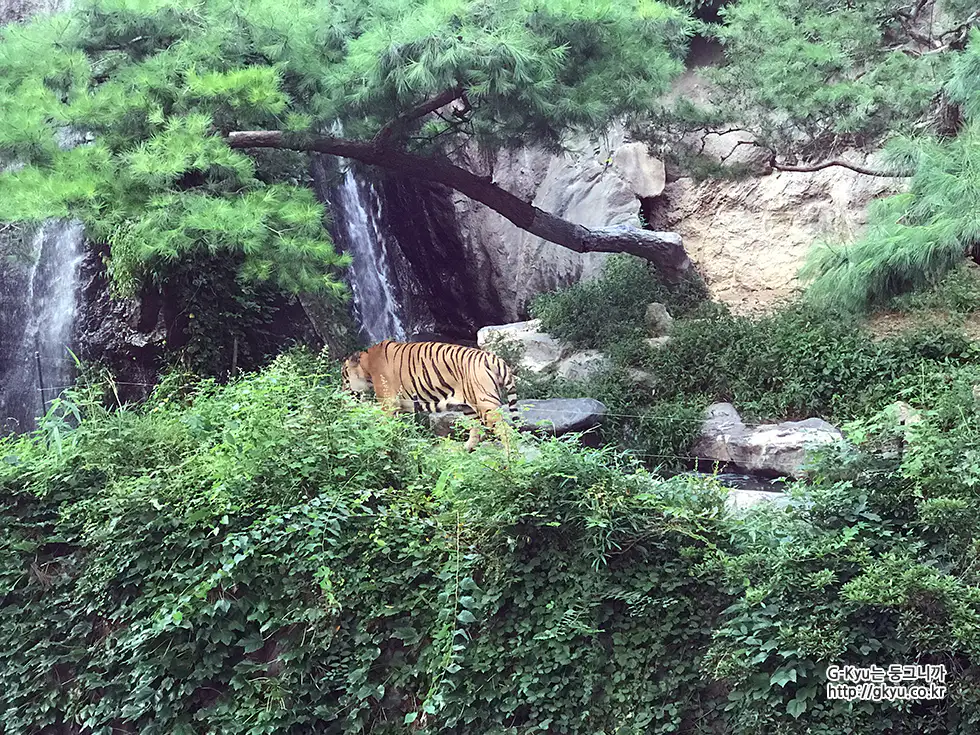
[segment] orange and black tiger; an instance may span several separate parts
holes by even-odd
[[[383,408],[388,412],[421,410],[434,413],[461,408],[465,415],[477,416],[482,424],[493,429],[507,446],[506,434],[496,425],[501,419],[504,404],[514,416],[516,397],[514,377],[510,367],[498,356],[476,348],[437,342],[422,342],[406,343],[386,340],[364,351],[355,353],[344,360],[342,370],[344,389],[362,393],[372,387]],[[480,439],[480,426],[473,426],[465,446],[471,452]]]

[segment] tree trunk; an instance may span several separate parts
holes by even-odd
[[[419,155],[373,143],[338,138],[285,133],[278,131],[243,131],[228,133],[227,140],[231,148],[274,148],[323,153],[348,158],[449,187],[491,208],[520,228],[546,240],[580,253],[595,252],[626,252],[645,259],[655,264],[667,280],[678,281],[691,266],[679,235],[671,232],[656,232],[628,226],[589,228],[575,224],[537,208],[494,184],[490,178],[478,176],[446,159]]]

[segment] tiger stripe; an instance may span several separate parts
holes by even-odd
[[[464,414],[478,417],[482,425],[497,430],[496,424],[502,417],[505,404],[510,415],[515,415],[516,392],[513,372],[504,360],[493,354],[476,348],[437,342],[404,343],[386,340],[364,351],[350,356],[343,362],[344,387],[362,392],[371,386],[387,410],[423,410],[435,413],[462,408]],[[471,450],[479,440],[479,427],[474,427],[466,447]]]

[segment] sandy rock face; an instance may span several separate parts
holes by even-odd
[[[903,180],[870,177],[840,167],[810,173],[777,172],[740,181],[707,181],[699,183],[685,177],[667,185],[664,196],[667,227],[680,233],[687,251],[715,297],[739,311],[763,310],[800,289],[797,274],[813,244],[822,239],[840,242],[850,240],[859,235],[867,221],[867,206],[873,200],[899,190]]]

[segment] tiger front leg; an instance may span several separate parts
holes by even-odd
[[[500,441],[503,446],[508,457],[510,456],[510,437],[506,423],[502,418],[502,407],[498,405],[487,405],[482,407],[479,413],[481,424],[492,430],[494,434]],[[473,434],[471,429],[471,441],[473,441]],[[477,432],[481,427],[476,427]],[[467,444],[469,448],[469,441]]]
[[[475,424],[470,428],[469,437],[464,446],[467,452],[472,452],[481,439],[482,428],[480,424]]]
[[[400,402],[397,395],[397,391],[393,390],[391,383],[384,375],[375,383],[375,393],[383,411],[390,416],[394,416],[400,410]]]

